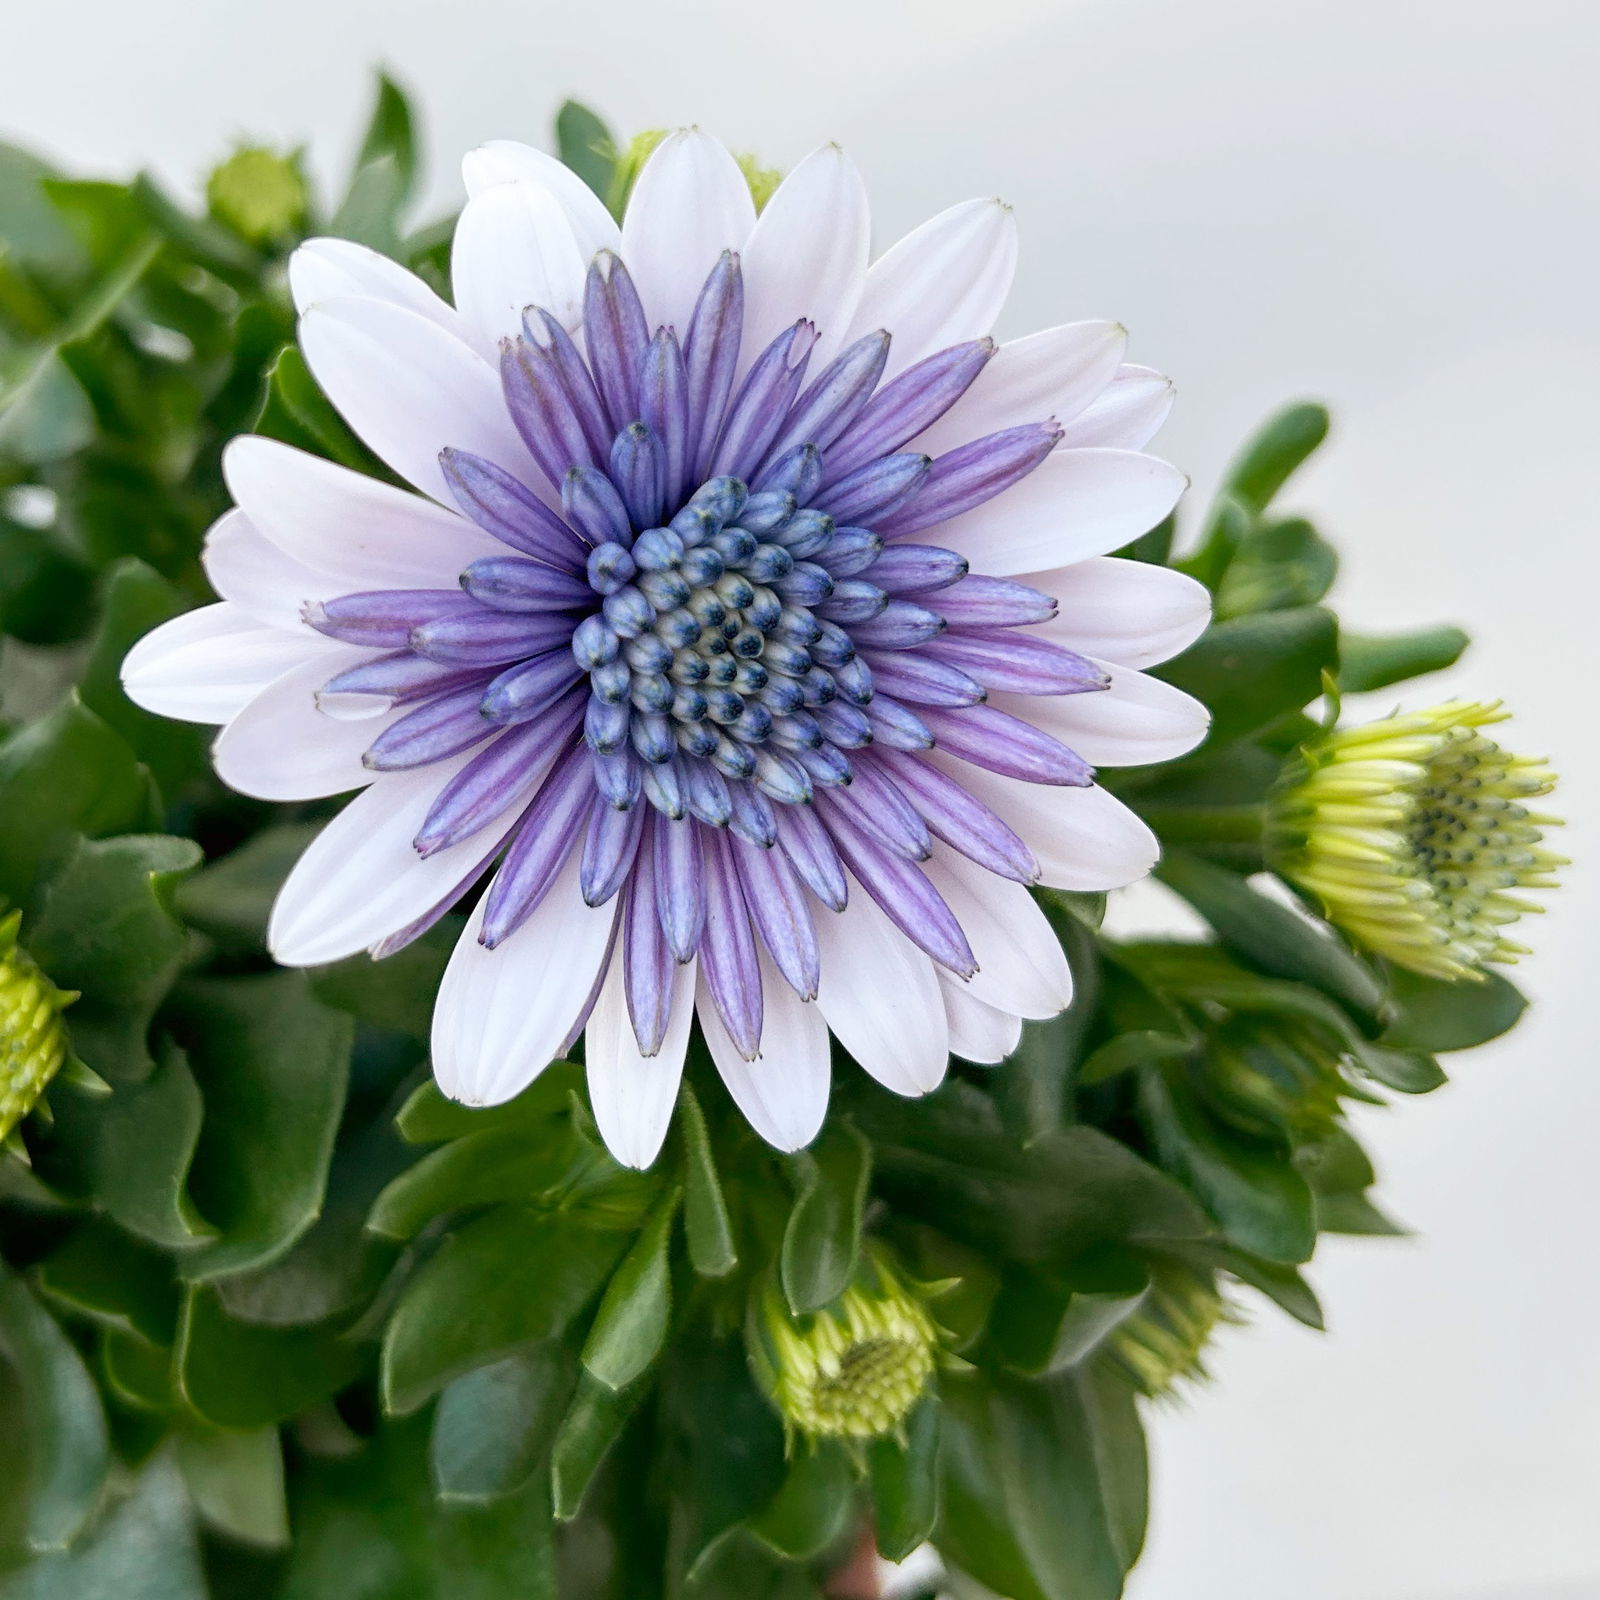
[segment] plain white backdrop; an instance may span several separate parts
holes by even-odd
[[[1216,1352],[1216,1384],[1155,1419],[1155,1518],[1136,1600],[1592,1600],[1600,1595],[1600,1161],[1600,1067],[1593,1037],[1597,745],[1596,494],[1600,471],[1600,21],[1581,0],[1345,0],[1337,6],[1242,0],[819,0],[802,5],[650,0],[85,0],[51,7],[0,0],[7,46],[0,128],[73,166],[122,173],[144,165],[182,185],[238,136],[310,143],[317,171],[338,170],[352,149],[373,63],[384,61],[418,93],[427,113],[431,203],[455,203],[459,152],[490,136],[542,139],[555,104],[572,92],[627,129],[692,121],[778,165],[837,137],[867,169],[884,237],[968,194],[1001,193],[1017,207],[1025,246],[1011,329],[1104,314],[1131,327],[1134,356],[1175,376],[1181,401],[1161,445],[1205,493],[1242,434],[1282,399],[1315,394],[1335,407],[1336,440],[1292,491],[1346,551],[1341,609],[1364,629],[1458,620],[1480,639],[1463,665],[1421,693],[1503,696],[1519,711],[1514,740],[1562,769],[1574,868],[1521,976],[1541,1005],[1514,1038],[1455,1061],[1452,1087],[1364,1120],[1390,1210],[1417,1231],[1409,1241],[1332,1241],[1312,1267],[1333,1331],[1320,1339],[1265,1311]],[[1160,919],[1150,894],[1121,915]]]

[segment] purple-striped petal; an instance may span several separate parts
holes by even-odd
[[[576,743],[557,763],[521,819],[508,852],[487,893],[480,942],[491,949],[515,932],[539,905],[559,877],[587,816],[593,799],[586,750]],[[432,814],[418,838],[419,851],[435,826]]]
[[[304,622],[320,633],[345,642],[383,650],[395,650],[407,647],[413,629],[436,618],[484,616],[488,614],[464,593],[448,590],[398,590],[352,593],[322,602],[307,603],[302,612]]]
[[[570,618],[550,613],[507,613],[479,606],[469,600],[470,611],[442,615],[414,626],[408,635],[411,648],[435,661],[447,664],[497,666],[520,660],[542,651],[567,645],[573,632]]]
[[[831,595],[817,609],[817,614],[825,620],[851,626],[853,639],[856,626],[881,616],[889,605],[889,596],[874,583],[860,577],[845,577],[835,580]]]
[[[477,601],[497,609],[514,612],[533,612],[568,609],[593,604],[594,595],[588,584],[579,578],[539,561],[515,557],[486,557],[471,563],[461,574],[461,587]]]
[[[690,814],[711,827],[727,826],[733,814],[733,802],[728,781],[713,767],[701,760],[689,759],[681,763],[681,775],[686,806]]]
[[[429,765],[472,747],[497,731],[480,710],[481,691],[476,683],[434,697],[387,727],[373,741],[361,759],[371,771],[399,771]]]
[[[986,698],[987,691],[972,677],[955,667],[935,659],[923,650],[871,653],[867,657],[872,671],[875,687],[884,694],[922,705],[957,707],[978,704]]]
[[[573,688],[578,678],[578,669],[569,650],[559,648],[531,658],[498,675],[481,691],[480,712],[491,724],[506,725],[527,721],[540,715]]]
[[[683,352],[687,381],[687,458],[689,473],[697,482],[705,477],[737,368],[744,317],[744,288],[738,256],[725,250],[703,286],[690,321]]]
[[[1110,678],[1097,664],[1071,651],[1019,629],[953,630],[924,646],[927,655],[966,671],[991,690],[1037,695],[1064,695],[1108,689]]]
[[[1033,471],[1052,452],[1062,433],[1058,425],[1050,421],[1000,431],[936,458],[916,495],[876,524],[886,538],[902,537],[953,518],[995,497]]]
[[[876,758],[916,808],[934,834],[973,861],[1000,875],[1028,885],[1038,880],[1041,870],[1031,850],[1005,822],[951,777],[916,756],[885,750],[876,753]]]
[[[620,431],[612,444],[609,457],[610,475],[620,494],[635,528],[651,528],[659,522],[665,511],[665,454],[660,440],[644,422],[636,420]]]
[[[882,767],[868,760],[856,762],[854,781],[848,788],[825,791],[817,797],[818,811],[830,825],[842,817],[896,854],[911,860],[926,860],[931,853],[932,844],[927,827],[917,811]]]
[[[931,470],[932,462],[926,455],[910,452],[888,455],[866,465],[849,474],[819,496],[816,508],[827,512],[839,524],[879,524],[918,491]]]
[[[875,530],[861,527],[835,526],[829,539],[817,554],[817,560],[837,579],[866,572],[879,557],[883,549],[883,540]]]
[[[606,803],[623,811],[636,804],[642,792],[642,765],[631,751],[623,750],[608,755],[590,751],[596,789]]]
[[[835,911],[843,911],[848,899],[848,886],[839,857],[826,827],[811,807],[784,807],[775,812],[779,845],[801,879],[823,904]]]
[[[982,575],[970,575],[937,594],[937,608],[953,626],[994,627],[1013,627],[1050,620],[1056,613],[1059,604],[1052,596],[1013,580]]]
[[[638,415],[662,443],[666,497],[669,504],[677,502],[687,490],[691,463],[690,417],[687,373],[678,340],[672,328],[660,328],[651,341],[642,364],[639,385]]]
[[[720,439],[712,450],[710,476],[733,476],[748,481],[756,464],[764,457],[798,391],[816,336],[816,329],[803,319],[778,335],[752,366],[729,408]]]
[[[630,1019],[641,1054],[648,1058],[658,1053],[670,1024],[676,964],[664,938],[657,913],[653,839],[641,841],[623,911],[622,938],[625,988]],[[654,819],[646,819],[647,830],[655,826]]]
[[[706,911],[705,925],[699,948],[700,968],[719,1014],[734,1045],[747,1061],[758,1055],[763,1015],[762,985],[754,935],[732,852],[732,840],[721,831],[711,830],[704,835]]]
[[[703,829],[690,818],[672,821],[659,817],[653,819],[654,864],[657,914],[668,946],[677,962],[689,961],[699,946],[706,916],[705,872],[701,841]]]
[[[756,477],[752,487],[756,493],[765,494],[777,493],[792,497],[797,506],[809,504],[822,482],[822,453],[814,443],[802,443],[773,457]]]
[[[988,770],[1030,782],[1063,786],[1086,787],[1093,783],[1093,769],[1081,757],[1054,738],[1022,720],[987,704],[956,710],[926,707],[922,715],[940,749]]]
[[[588,546],[553,510],[516,479],[495,464],[465,451],[447,448],[440,453],[440,468],[462,512],[482,529],[513,548],[569,571],[581,568]]]
[[[906,649],[934,638],[945,630],[945,618],[938,612],[910,601],[896,599],[888,602],[879,615],[850,627],[851,637],[859,648]]]
[[[731,806],[730,829],[740,837],[761,848],[769,848],[777,842],[779,829],[777,814],[768,799],[747,782],[731,782],[728,787]]]
[[[967,576],[969,564],[965,557],[939,547],[897,542],[888,546],[864,571],[871,582],[890,594],[947,589]],[[941,596],[940,611],[944,613]]]
[[[873,731],[874,742],[902,751],[917,751],[929,748],[936,742],[929,722],[920,715],[887,694],[875,694],[865,710]]]
[[[617,543],[625,547],[631,542],[633,533],[627,508],[610,478],[598,469],[586,466],[574,466],[559,480],[563,505],[570,522],[595,544]]]
[[[507,408],[519,435],[552,486],[559,486],[569,467],[594,465],[594,453],[571,407],[552,356],[521,338],[502,343],[500,366],[502,386]]]
[[[815,929],[802,886],[787,858],[777,849],[762,849],[736,837],[732,842],[732,859],[736,864],[749,916],[778,969],[803,1000],[815,999],[820,975],[820,961]]]
[[[398,705],[474,683],[485,687],[490,679],[483,669],[444,666],[406,650],[365,662],[329,680],[318,693],[318,705],[335,716],[339,712],[323,702],[332,702],[342,696],[377,699],[391,705]]]
[[[603,905],[615,895],[632,868],[639,845],[645,808],[635,807],[625,811],[616,810],[596,797],[591,803],[580,869],[580,889],[585,902],[592,906]]]
[[[621,260],[609,250],[600,251],[589,269],[585,286],[583,322],[587,355],[611,429],[615,432],[636,419],[640,371],[650,337],[647,321],[634,284]]]
[[[891,336],[881,329],[854,342],[837,357],[819,375],[793,405],[769,451],[767,460],[774,461],[796,446],[815,444],[824,454],[847,429],[870,398],[886,363]]]
[[[605,410],[589,370],[567,331],[548,311],[540,309],[535,315],[524,314],[523,325],[526,338],[548,356],[573,416],[581,429],[594,461],[605,461],[614,429],[609,425]]]

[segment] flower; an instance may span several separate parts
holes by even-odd
[[[1428,710],[1324,734],[1308,744],[1290,766],[1269,810],[1268,849],[1282,875],[1319,899],[1328,918],[1360,945],[1410,970],[1445,980],[1480,977],[1484,963],[1513,961],[1527,949],[1506,939],[1502,930],[1524,913],[1543,909],[1510,891],[1556,886],[1552,872],[1566,861],[1542,847],[1543,829],[1559,819],[1529,811],[1526,803],[1552,791],[1556,776],[1543,761],[1509,755],[1479,730],[1508,718],[1498,703],[1451,701]]]
[[[33,1108],[67,1058],[67,1039],[60,1013],[77,995],[55,986],[18,942],[21,911],[14,911],[0,921],[0,1143]]]
[[[620,226],[569,169],[531,148],[496,142],[466,158],[468,201],[453,237],[453,306],[388,259],[342,240],[312,240],[290,262],[304,357],[334,406],[412,493],[261,437],[234,440],[223,463],[237,505],[210,532],[203,560],[223,602],[175,619],[136,645],[123,666],[128,694],[150,710],[224,726],[213,755],[223,781],[261,799],[301,800],[362,790],[299,860],[274,905],[269,945],[290,966],[396,951],[464,898],[498,861],[445,974],[435,1012],[433,1067],[446,1093],[475,1105],[509,1099],[581,1034],[596,1121],[619,1160],[647,1166],[659,1150],[677,1093],[693,1012],[731,1094],[763,1137],[787,1150],[810,1142],[827,1107],[830,1029],[869,1073],[906,1096],[935,1088],[951,1054],[994,1063],[1014,1049],[1023,1019],[1055,1014],[1070,998],[1068,966],[1028,885],[1097,890],[1143,876],[1158,852],[1150,830],[1094,782],[1093,763],[1140,764],[1181,754],[1204,736],[1204,708],[1138,669],[1183,649],[1206,624],[1206,593],[1179,573],[1106,555],[1165,517],[1184,482],[1142,449],[1170,405],[1166,380],[1122,361],[1124,330],[1102,322],[1068,324],[998,347],[987,337],[1014,272],[1015,222],[1000,202],[977,199],[940,214],[869,264],[867,203],[859,173],[837,147],[819,149],[785,178],[757,219],[744,173],[719,143],[693,130],[666,137],[642,165]]]
[[[804,1316],[792,1316],[775,1282],[760,1290],[750,1341],[756,1372],[787,1425],[812,1439],[827,1437],[868,1439],[889,1434],[899,1428],[933,1378],[940,1341],[937,1328],[917,1298],[903,1286],[879,1250],[874,1252],[834,1305]]]

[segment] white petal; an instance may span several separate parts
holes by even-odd
[[[862,293],[870,251],[870,215],[865,185],[856,166],[838,145],[826,145],[807,156],[780,184],[760,214],[742,256],[746,311],[739,369],[747,369],[774,337],[803,317],[815,323],[820,334],[811,356],[811,371],[819,371],[838,351]]]
[[[1101,447],[1140,450],[1156,435],[1172,408],[1175,393],[1171,381],[1164,375],[1148,367],[1129,364],[1122,367],[1104,392],[1066,426],[1062,443],[1064,448]]]
[[[463,177],[469,197],[475,197],[494,184],[532,181],[548,189],[562,207],[586,261],[601,249],[618,250],[621,239],[620,230],[601,199],[565,164],[542,151],[517,141],[493,140],[468,153],[463,162]]]
[[[1035,633],[1065,647],[1131,667],[1144,667],[1164,661],[1186,649],[1205,630],[1211,615],[1211,596],[1205,586],[1183,573],[1151,563],[1100,556],[1063,569],[1023,574],[1019,580],[1058,599],[1057,617],[1035,626]]]
[[[480,901],[452,954],[435,1004],[432,1049],[434,1074],[444,1094],[469,1105],[499,1104],[515,1096],[557,1056],[588,1004],[611,947],[618,897],[595,909],[584,903],[579,888],[580,850],[574,850],[555,885],[523,926],[492,951],[478,943],[485,903]]]
[[[990,703],[1045,730],[1094,765],[1135,766],[1168,760],[1188,752],[1204,739],[1209,725],[1209,712],[1196,698],[1145,673],[1101,661],[1112,680],[1108,690],[1069,695],[1025,696],[998,693],[990,695]]]
[[[1080,788],[1035,784],[985,771],[934,749],[923,757],[951,776],[998,815],[1028,844],[1041,868],[1040,883],[1047,887],[1091,892],[1124,886],[1146,876],[1159,858],[1160,846],[1151,830],[1124,803],[1098,785]]]
[[[885,378],[946,347],[988,334],[1009,292],[1017,260],[1017,228],[1009,206],[996,199],[977,199],[949,208],[905,236],[871,266],[846,342],[884,327],[893,337]]]
[[[465,565],[483,556],[508,554],[508,548],[458,514],[408,492],[272,439],[253,435],[235,438],[223,452],[223,471],[228,488],[257,530],[298,564],[336,579],[335,594],[379,589],[454,588]]]
[[[334,719],[317,710],[316,691],[340,671],[371,654],[346,646],[344,656],[320,656],[279,676],[256,695],[228,724],[213,747],[212,760],[218,775],[231,788],[256,798],[271,800],[303,800],[345,793],[368,785],[377,775],[362,765],[361,756],[380,731],[400,713],[358,720]]]
[[[1002,429],[1052,418],[1064,423],[1082,411],[1113,379],[1126,345],[1126,332],[1118,323],[1085,321],[1060,326],[1002,344],[961,399],[916,441],[917,448],[934,455]]]
[[[319,573],[292,558],[263,536],[242,511],[234,508],[217,520],[206,534],[200,560],[210,582],[218,594],[261,624],[289,631],[303,630],[302,608],[307,601],[326,600],[348,591],[348,586],[326,573]]]
[[[446,506],[454,502],[437,460],[441,450],[448,445],[483,456],[535,488],[544,481],[511,423],[496,369],[473,350],[413,311],[372,300],[336,299],[315,305],[301,320],[299,338],[307,363],[329,399],[368,446],[402,477]]]
[[[941,1083],[948,1067],[948,1028],[932,961],[898,930],[864,890],[852,882],[848,904],[843,912],[816,911],[814,919],[821,957],[821,979],[816,1003],[834,1034],[868,1073],[896,1093],[912,1097],[929,1092]]]
[[[479,752],[473,751],[423,769],[381,775],[334,818],[300,857],[276,898],[268,928],[268,946],[276,960],[287,966],[307,966],[333,961],[371,947],[419,919],[459,886],[467,885],[498,850],[503,835],[490,828],[423,859],[411,844],[443,787]],[[554,751],[530,768],[523,786],[507,798],[505,811],[525,804],[553,763]]]
[[[376,299],[411,310],[429,319],[457,338],[467,337],[457,312],[421,279],[378,251],[351,241],[332,238],[315,238],[300,245],[291,256],[288,269],[291,292],[297,311],[302,313],[323,300],[352,297]]]
[[[585,1061],[590,1100],[599,1131],[612,1155],[623,1165],[642,1170],[653,1164],[665,1139],[677,1098],[694,1010],[695,962],[675,967],[669,1025],[658,1054],[647,1059],[640,1052],[627,1005],[623,954],[617,949],[610,962],[609,969],[585,1031]]]
[[[756,220],[748,183],[736,161],[719,142],[693,128],[669,134],[646,161],[632,189],[622,227],[622,256],[638,289],[650,326],[672,325],[683,338],[701,286],[724,249],[742,250]]]
[[[564,211],[551,191],[538,183],[513,182],[494,185],[468,201],[456,226],[451,259],[454,300],[476,343],[490,360],[497,360],[500,339],[520,335],[524,310],[533,305],[548,311],[569,331],[581,321],[584,281],[588,258],[581,249]]]
[[[979,965],[966,987],[975,999],[1018,1016],[1037,1019],[1054,1016],[1070,1004],[1074,985],[1065,955],[1044,914],[1023,885],[997,876],[941,844],[922,868],[955,915]]]
[[[997,1064],[1011,1054],[1020,1042],[1022,1019],[978,1001],[954,975],[942,971],[938,974],[950,1031],[951,1053],[976,1064]]]
[[[124,690],[135,703],[159,715],[200,723],[222,724],[231,720],[278,677],[312,659],[328,660],[325,676],[335,675],[349,646],[339,646],[300,625],[293,631],[260,623],[235,605],[224,602],[188,612],[161,625],[139,641],[125,657],[121,671]]]
[[[1159,459],[1124,450],[1059,448],[1023,479],[990,501],[930,531],[930,540],[967,556],[976,572],[1000,576],[1060,567],[1117,549],[1155,527],[1171,510],[1187,485],[1183,474]]]

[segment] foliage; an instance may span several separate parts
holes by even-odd
[[[619,1169],[596,1136],[577,1064],[556,1064],[511,1105],[475,1112],[444,1102],[426,1076],[426,1005],[454,929],[449,923],[393,961],[286,974],[267,963],[260,934],[273,889],[328,807],[268,808],[222,791],[195,732],[144,715],[119,694],[115,663],[148,626],[206,599],[199,540],[226,503],[217,460],[224,440],[251,427],[376,471],[313,385],[293,345],[284,256],[299,236],[326,231],[371,244],[444,284],[448,225],[412,226],[418,143],[404,95],[385,79],[348,185],[333,200],[307,191],[297,154],[241,150],[212,176],[205,213],[182,209],[145,175],[125,184],[65,178],[17,148],[0,148],[0,600],[7,732],[0,749],[0,891],[22,914],[21,941],[55,983],[82,996],[64,1018],[77,1061],[0,1153],[0,1594],[363,1600],[820,1596],[870,1513],[881,1551],[898,1558],[930,1536],[953,1565],[1014,1600],[1111,1600],[1140,1547],[1147,1508],[1140,1391],[1182,1303],[1212,1308],[1171,1368],[1190,1371],[1221,1300],[1267,1299],[1314,1326],[1321,1314],[1302,1273],[1321,1233],[1393,1231],[1368,1196],[1374,1173],[1339,1112],[1343,1101],[1434,1088],[1438,1052],[1467,1048],[1514,1024],[1523,1002],[1504,979],[1456,987],[1374,966],[1260,873],[1260,806],[1326,685],[1372,689],[1448,664],[1466,641],[1450,628],[1382,640],[1345,633],[1326,602],[1337,558],[1309,522],[1274,511],[1277,492],[1327,429],[1317,406],[1290,407],[1246,446],[1181,566],[1212,587],[1218,620],[1165,674],[1216,708],[1211,739],[1185,760],[1122,775],[1116,787],[1165,837],[1164,879],[1213,929],[1213,944],[1120,945],[1102,935],[1091,897],[1043,894],[1078,975],[1079,1001],[996,1070],[963,1067],[926,1101],[896,1100],[840,1060],[830,1127],[813,1151],[785,1159],[748,1132],[697,1048],[667,1152],[648,1174]],[[899,1431],[863,1449],[790,1440],[752,1373],[744,1331],[751,1298],[777,1287],[796,1316],[828,1306],[851,1282],[866,1247],[892,1254],[945,1331],[945,1372]],[[572,104],[557,119],[560,153],[599,194],[623,195],[639,153]],[[1125,553],[1169,560],[1170,525]]]

